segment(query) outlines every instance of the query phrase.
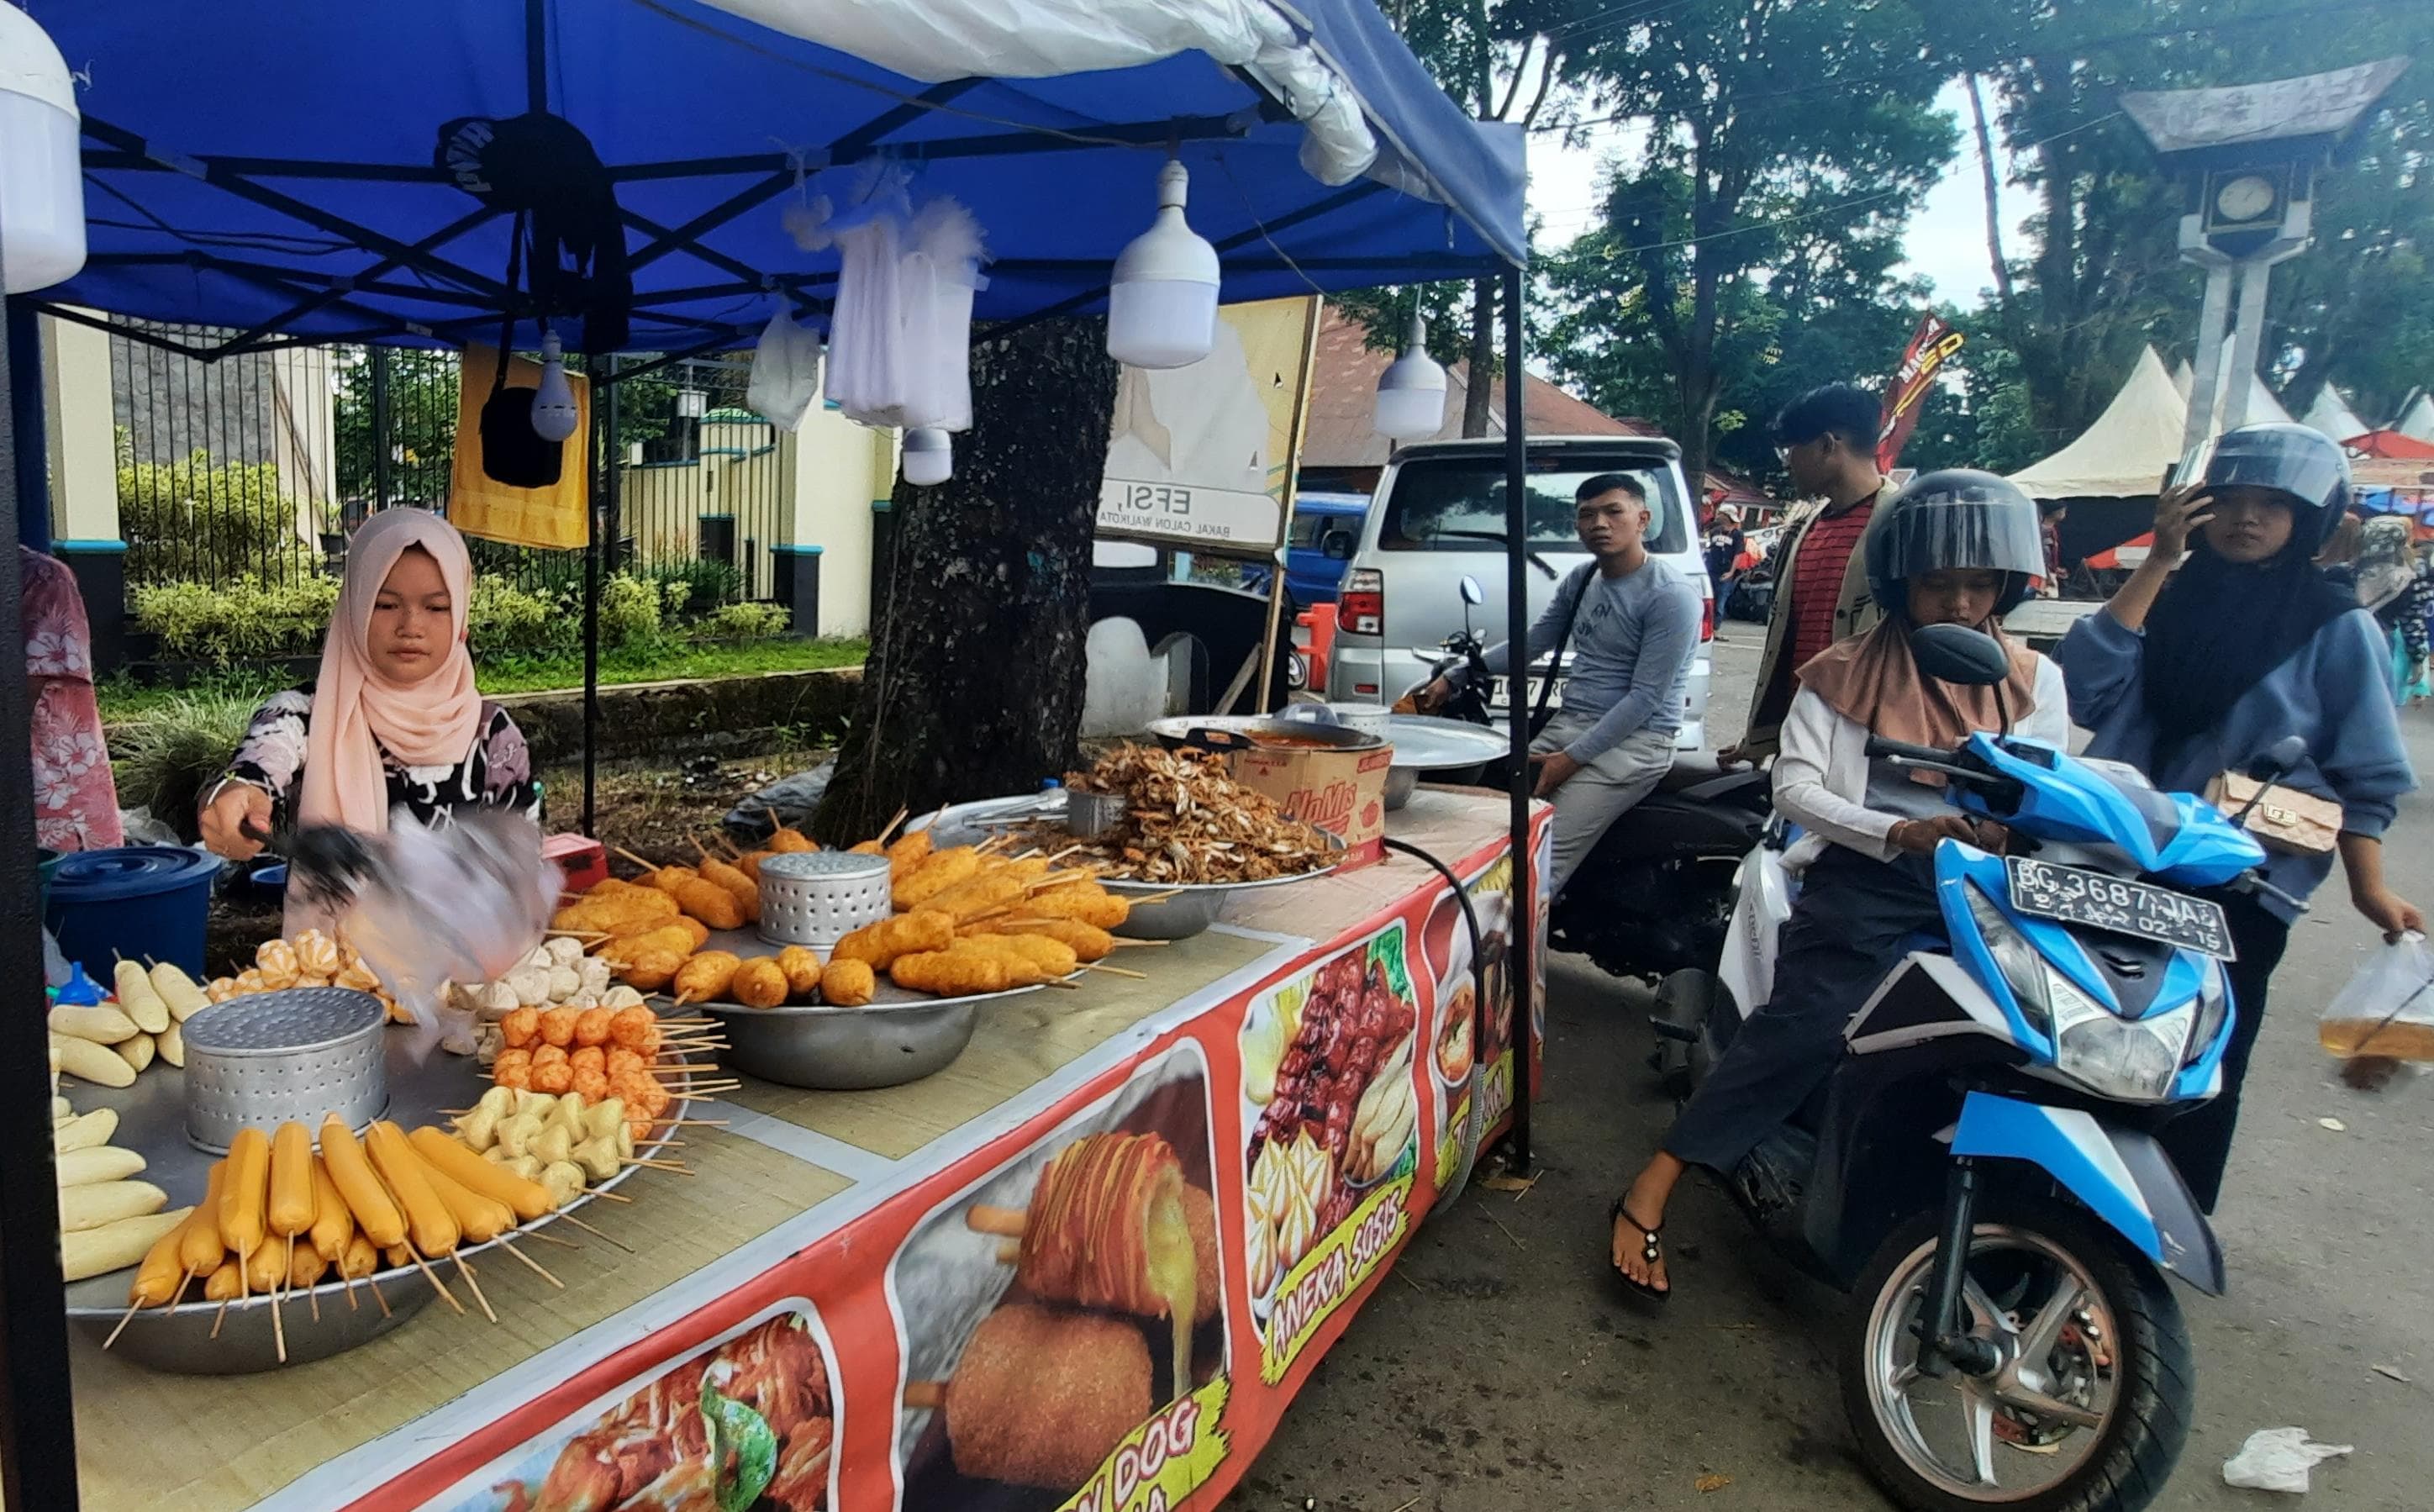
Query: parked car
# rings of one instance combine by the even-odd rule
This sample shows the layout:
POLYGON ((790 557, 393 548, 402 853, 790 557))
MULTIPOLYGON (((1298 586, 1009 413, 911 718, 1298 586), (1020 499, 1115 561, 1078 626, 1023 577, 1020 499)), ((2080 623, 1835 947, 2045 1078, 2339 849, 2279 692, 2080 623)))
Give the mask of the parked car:
MULTIPOLYGON (((1345 558, 1346 570, 1338 597, 1338 629, 1326 679, 1330 700, 1391 702, 1428 676, 1446 638, 1463 629, 1462 576, 1471 576, 1486 590, 1474 622, 1498 641, 1505 628, 1505 449, 1500 438, 1419 443, 1399 450, 1380 476, 1376 500, 1355 530, 1347 526, 1322 537, 1322 551, 1345 558)), ((1714 607, 1674 441, 1657 438, 1532 438, 1528 447, 1528 609, 1533 619, 1547 607, 1563 574, 1586 559, 1574 530, 1574 490, 1587 477, 1609 471, 1628 473, 1644 484, 1653 513, 1648 546, 1703 590, 1708 604, 1687 693, 1680 748, 1705 747, 1714 607)), ((1500 679, 1491 708, 1501 718, 1510 686, 1500 679)))
MULTIPOLYGON (((1296 610, 1335 601, 1346 565, 1342 557, 1328 557, 1321 543, 1331 530, 1356 533, 1372 502, 1368 495, 1335 491, 1298 492, 1285 547, 1287 591, 1296 610)), ((1263 593, 1267 589, 1267 568, 1253 567, 1243 570, 1243 587, 1263 593)))

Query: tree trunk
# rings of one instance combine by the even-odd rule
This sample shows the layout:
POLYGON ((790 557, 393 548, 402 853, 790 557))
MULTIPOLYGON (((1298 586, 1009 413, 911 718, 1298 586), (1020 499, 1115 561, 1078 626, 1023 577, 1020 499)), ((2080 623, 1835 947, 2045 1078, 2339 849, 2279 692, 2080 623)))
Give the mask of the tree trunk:
POLYGON ((1966 77, 1976 145, 1981 170, 1981 187, 1990 266, 1997 295, 1998 309, 2008 313, 2014 301, 2014 285, 2002 244, 2002 224, 1999 200, 1999 178, 1994 156, 1993 143, 1977 74, 1971 73, 1966 77))
POLYGON ((955 439, 955 475, 935 489, 896 484, 889 613, 877 627, 853 720, 814 829, 823 843, 851 843, 876 833, 900 806, 918 814, 944 803, 1029 791, 1074 765, 1084 694, 1088 587, 1094 524, 1120 369, 1106 352, 1104 320, 1048 321, 1003 337, 980 336, 971 352, 974 428, 955 439))
POLYGON ((1487 436, 1493 408, 1492 380, 1498 366, 1496 346, 1498 293, 1496 279, 1484 278, 1474 282, 1471 300, 1469 353, 1466 365, 1465 397, 1461 435, 1467 439, 1487 436))

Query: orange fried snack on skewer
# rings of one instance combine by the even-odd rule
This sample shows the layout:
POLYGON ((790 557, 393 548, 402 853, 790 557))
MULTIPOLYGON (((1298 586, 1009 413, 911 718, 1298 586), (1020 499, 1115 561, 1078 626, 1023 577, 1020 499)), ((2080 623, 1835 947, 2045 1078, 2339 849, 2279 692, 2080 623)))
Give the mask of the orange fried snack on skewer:
POLYGON ((1193 1232, 1192 1197, 1208 1200, 1183 1180, 1179 1159, 1160 1135, 1102 1133, 1083 1137, 1058 1152, 1042 1173, 1027 1211, 975 1206, 967 1215, 971 1228, 1019 1238, 1018 1283, 1041 1298, 1128 1312, 1146 1317, 1170 1317, 1181 1297, 1191 1296, 1192 1322, 1215 1315, 1215 1287, 1201 1280, 1202 1269, 1216 1279, 1212 1208, 1205 1254, 1193 1232))
POLYGON ((1151 1355, 1138 1327, 1121 1318, 1020 1302, 997 1309, 975 1330, 944 1390, 943 1401, 953 1465, 961 1475, 1064 1491, 1088 1482, 1105 1459, 1153 1409, 1151 1355))

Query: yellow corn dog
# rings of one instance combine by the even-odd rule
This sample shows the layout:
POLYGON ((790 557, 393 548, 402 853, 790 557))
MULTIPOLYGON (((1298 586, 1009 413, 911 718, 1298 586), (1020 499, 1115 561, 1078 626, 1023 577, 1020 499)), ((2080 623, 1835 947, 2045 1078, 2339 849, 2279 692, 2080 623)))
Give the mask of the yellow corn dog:
POLYGON ((316 1216, 310 1229, 310 1243, 325 1262, 336 1263, 349 1246, 349 1242, 354 1233, 354 1220, 324 1161, 317 1159, 312 1163, 312 1177, 316 1196, 316 1216))
POLYGON ((454 1252, 462 1237, 459 1226, 429 1181, 423 1165, 400 1128, 393 1122, 375 1122, 367 1132, 365 1147, 372 1165, 404 1210, 408 1234, 415 1249, 427 1259, 454 1252))
POLYGON ((365 1150, 341 1120, 332 1117, 324 1122, 320 1133, 324 1163, 356 1224, 374 1246, 386 1247, 403 1243, 406 1232, 406 1220, 375 1174, 365 1150))
POLYGON ((264 1240, 270 1147, 268 1137, 256 1127, 249 1126, 240 1130, 231 1142, 226 1160, 227 1177, 220 1197, 217 1219, 222 1244, 238 1257, 250 1256, 264 1240))
POLYGON ((272 1141, 266 1221, 271 1233, 289 1238, 312 1228, 317 1211, 312 1176, 314 1162, 310 1132, 300 1123, 291 1121, 281 1125, 272 1141))
POLYGON ((436 1127, 416 1128, 409 1141, 431 1166, 472 1192, 509 1208, 521 1221, 540 1218, 554 1210, 547 1190, 483 1159, 436 1127))

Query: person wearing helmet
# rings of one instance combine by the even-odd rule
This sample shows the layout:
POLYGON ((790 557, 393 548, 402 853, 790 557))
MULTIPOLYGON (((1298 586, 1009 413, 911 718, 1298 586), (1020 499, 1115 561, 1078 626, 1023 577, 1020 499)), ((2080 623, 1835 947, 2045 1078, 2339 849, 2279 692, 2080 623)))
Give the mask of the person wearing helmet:
POLYGON ((2340 528, 2350 502, 2349 466, 2339 447, 2316 431, 2293 423, 2245 425, 2220 438, 2199 482, 2167 490, 2157 501, 2152 551, 2101 610, 2076 625, 2059 648, 2074 721, 2093 732, 2085 754, 2131 764, 2165 791, 2203 793, 2219 774, 2242 771, 2290 734, 2305 738, 2308 754, 2280 785, 2339 805, 2339 838, 2330 850, 2268 844, 2267 892, 2219 891, 2237 956, 2228 969, 2236 1012, 2219 1095, 2167 1125, 2159 1136, 2203 1209, 2211 1213, 2220 1194, 2248 1062, 2266 1006, 2268 984, 2299 908, 2329 874, 2337 850, 2357 911, 2389 937, 2424 928, 2423 914, 2384 883, 2381 840, 2401 794, 2416 785, 2393 711, 2390 657, 2381 628, 2349 585, 2331 581, 2314 559, 2340 528))
POLYGON ((1834 644, 1800 667, 1772 781, 1775 810, 1806 832, 1785 855, 1786 868, 1802 873, 1803 888, 1778 936, 1773 996, 1740 1027, 1727 1053, 1683 1109, 1663 1143, 1612 1210, 1612 1263, 1627 1286, 1652 1297, 1670 1295, 1660 1238, 1666 1203, 1688 1165, 1727 1173, 1825 1083, 1842 1052, 1843 1025, 1918 933, 1942 933, 1930 856, 1944 839, 1999 850, 2005 833, 1951 807, 1940 780, 1867 757, 1869 736, 1949 748, 1978 730, 2001 730, 2060 748, 2069 736, 2062 676, 2050 662, 2004 636, 1999 623, 2045 567, 2036 505, 2012 484, 1987 473, 1953 469, 1921 475, 1877 510, 1861 545, 1870 593, 1889 612, 1867 633, 1834 644), (1930 624, 1962 624, 1992 633, 2010 654, 2010 677, 1994 688, 1949 685, 1924 675, 1911 650, 1911 631, 1930 624))

